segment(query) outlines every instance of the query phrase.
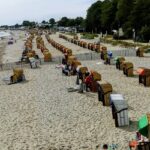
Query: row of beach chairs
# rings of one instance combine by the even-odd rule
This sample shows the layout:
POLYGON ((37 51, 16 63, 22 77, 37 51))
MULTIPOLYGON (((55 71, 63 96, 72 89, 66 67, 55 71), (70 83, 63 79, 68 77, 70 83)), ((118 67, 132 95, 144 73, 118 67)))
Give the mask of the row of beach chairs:
POLYGON ((44 57, 44 62, 48 62, 52 61, 52 55, 48 49, 46 47, 44 41, 40 35, 39 34, 36 38, 37 49, 40 49, 44 57))
MULTIPOLYGON (((116 68, 120 70, 123 70, 123 72, 127 77, 131 77, 135 75, 134 72, 134 66, 132 62, 130 62, 126 61, 124 57, 118 57, 116 60, 116 68)), ((149 68, 141 67, 138 69, 137 68, 137 72, 139 75, 139 84, 143 84, 144 86, 149 87, 150 85, 150 70, 149 68)))
MULTIPOLYGON (((113 88, 111 84, 105 81, 102 81, 102 77, 101 74, 96 71, 91 70, 90 72, 87 67, 82 66, 80 62, 80 64, 75 66, 77 78, 77 80, 80 79, 81 81, 80 86, 83 86, 85 79, 90 76, 92 77, 92 79, 88 87, 88 89, 89 87, 91 92, 97 92, 98 94, 98 100, 102 102, 104 106, 111 106, 112 110, 112 117, 114 118, 115 126, 118 127, 122 126, 129 125, 129 121, 127 109, 128 109, 127 106, 126 101, 124 100, 122 95, 118 94, 112 94, 113 90, 113 88), (87 77, 87 72, 89 72, 89 74, 87 77)), ((58 49, 64 53, 68 52, 66 51, 64 52, 65 47, 64 47, 58 43, 51 39, 48 39, 48 40, 52 45, 53 46, 58 49)), ((76 59, 74 56, 70 55, 70 52, 69 55, 66 60, 68 64, 74 65, 74 62, 76 59), (71 60, 70 58, 74 58, 74 61, 73 59, 71 60)))
POLYGON ((83 48, 87 48, 88 49, 99 53, 104 51, 104 54, 107 49, 107 47, 104 47, 106 46, 100 44, 88 43, 84 41, 80 40, 77 38, 76 39, 76 35, 74 38, 70 38, 62 34, 59 34, 59 38, 61 38, 67 41, 77 45, 83 48))

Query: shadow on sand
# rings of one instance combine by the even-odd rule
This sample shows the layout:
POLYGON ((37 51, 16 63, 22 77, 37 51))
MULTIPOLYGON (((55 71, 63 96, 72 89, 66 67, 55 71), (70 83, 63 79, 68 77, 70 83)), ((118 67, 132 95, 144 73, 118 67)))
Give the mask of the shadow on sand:
POLYGON ((136 121, 130 120, 130 125, 128 126, 123 127, 119 127, 119 128, 128 132, 136 132, 138 129, 138 121, 136 121))

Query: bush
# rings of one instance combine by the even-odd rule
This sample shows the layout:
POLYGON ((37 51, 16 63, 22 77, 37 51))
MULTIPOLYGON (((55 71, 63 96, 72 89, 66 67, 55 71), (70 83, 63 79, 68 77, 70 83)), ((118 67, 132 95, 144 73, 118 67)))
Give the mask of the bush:
POLYGON ((146 26, 142 27, 142 28, 140 32, 142 39, 143 42, 149 42, 150 38, 150 27, 146 26))
POLYGON ((68 35, 75 36, 78 34, 71 32, 67 32, 66 34, 68 35))
POLYGON ((94 39, 94 36, 89 34, 85 34, 87 35, 84 35, 80 38, 83 39, 94 39))
POLYGON ((98 34, 93 34, 94 37, 98 37, 98 34))
POLYGON ((93 38, 98 37, 98 34, 95 34, 85 33, 80 34, 83 36, 80 38, 85 39, 95 39, 93 38))
POLYGON ((123 26, 124 36, 127 38, 133 38, 133 30, 132 32, 133 29, 131 23, 132 22, 127 21, 129 22, 126 22, 123 26))
POLYGON ((118 34, 114 34, 113 37, 113 39, 117 40, 119 40, 117 39, 122 40, 127 38, 124 36, 119 36, 118 34))
POLYGON ((148 49, 147 50, 146 48, 145 53, 150 53, 150 48, 148 49))
POLYGON ((110 43, 114 46, 118 45, 120 43, 117 41, 113 41, 110 43))

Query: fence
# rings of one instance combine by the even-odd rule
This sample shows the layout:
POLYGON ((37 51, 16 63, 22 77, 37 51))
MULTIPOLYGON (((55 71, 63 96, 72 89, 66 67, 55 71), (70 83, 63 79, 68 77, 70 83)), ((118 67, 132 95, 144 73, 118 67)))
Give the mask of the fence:
POLYGON ((136 50, 134 49, 124 49, 120 50, 116 50, 112 51, 113 53, 114 58, 115 57, 119 56, 130 57, 135 57, 136 55, 136 50))
MULTIPOLYGON (((15 63, 0 64, 0 71, 5 70, 10 70, 17 67, 22 68, 30 68, 30 64, 27 64, 19 62, 13 62, 15 63)), ((82 61, 87 60, 96 60, 100 59, 100 53, 93 52, 87 53, 86 53, 74 55, 76 56, 78 60, 82 61)), ((133 49, 127 49, 123 50, 117 50, 113 51, 113 55, 114 57, 119 56, 126 56, 124 57, 132 56, 136 56, 136 51, 133 49)), ((54 57, 52 60, 52 62, 44 62, 44 58, 42 58, 40 59, 40 63, 41 65, 48 64, 60 64, 62 61, 62 56, 57 56, 59 57, 54 57)))

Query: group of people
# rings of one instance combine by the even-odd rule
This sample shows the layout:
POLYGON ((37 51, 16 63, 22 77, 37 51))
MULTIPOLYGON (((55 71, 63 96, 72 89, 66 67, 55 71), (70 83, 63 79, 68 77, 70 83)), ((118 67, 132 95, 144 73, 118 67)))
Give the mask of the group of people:
POLYGON ((135 150, 139 144, 139 143, 144 142, 149 142, 149 139, 146 137, 142 135, 141 134, 139 131, 137 131, 135 137, 135 139, 133 139, 129 142, 129 146, 130 150, 135 150))
POLYGON ((36 60, 40 60, 39 56, 36 54, 35 53, 34 57, 28 57, 27 54, 29 52, 31 52, 27 49, 25 49, 22 53, 21 62, 24 62, 29 63, 31 68, 37 68, 38 66, 37 65, 38 61, 36 60))
POLYGON ((84 72, 86 73, 82 73, 80 69, 80 66, 77 67, 77 68, 73 65, 68 63, 66 57, 62 59, 62 63, 63 65, 62 69, 62 73, 66 75, 67 76, 73 75, 77 75, 76 84, 79 85, 80 85, 80 87, 79 92, 82 93, 85 91, 88 92, 91 90, 91 85, 93 81, 93 76, 92 72, 89 72, 88 69, 84 72))
POLYGON ((63 65, 62 69, 62 73, 66 75, 66 76, 75 75, 76 75, 76 70, 74 66, 68 63, 67 59, 67 55, 65 55, 65 56, 62 60, 62 65, 63 65))

